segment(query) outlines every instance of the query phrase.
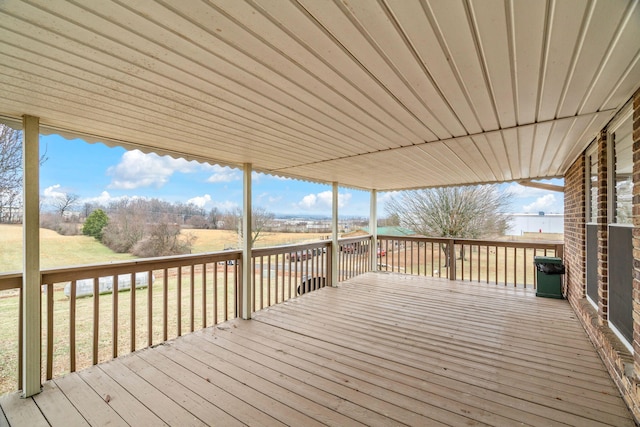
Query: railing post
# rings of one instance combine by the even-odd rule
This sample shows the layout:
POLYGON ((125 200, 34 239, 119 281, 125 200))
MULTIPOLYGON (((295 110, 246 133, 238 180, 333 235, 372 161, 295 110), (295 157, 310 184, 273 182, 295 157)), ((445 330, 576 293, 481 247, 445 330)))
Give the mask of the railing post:
POLYGON ((41 283, 39 256, 39 169, 40 158, 39 153, 39 118, 27 115, 23 117, 23 143, 22 147, 23 159, 23 201, 24 205, 23 216, 23 264, 22 305, 23 348, 22 355, 23 359, 22 384, 24 397, 35 395, 41 391, 41 283))
POLYGON ((339 266, 338 259, 338 252, 339 248, 338 237, 338 183, 334 182, 332 185, 332 234, 331 259, 331 269, 330 286, 336 287, 338 283, 339 266))
POLYGON ((378 250, 377 227, 377 191, 372 189, 370 196, 370 210, 369 231, 372 236, 371 240, 370 257, 371 266, 370 271, 378 271, 378 250))
POLYGON ((244 177, 243 182, 244 186, 243 197, 243 216, 242 220, 243 234, 242 260, 241 267, 242 286, 241 297, 235 294, 242 299, 242 305, 241 318, 250 320, 252 312, 253 291, 252 282, 253 277, 252 270, 252 189, 252 168, 251 164, 244 164, 244 177))
POLYGON ((456 260, 455 239, 449 239, 447 244, 448 246, 447 250, 448 264, 449 267, 448 272, 448 276, 450 280, 456 280, 456 260))

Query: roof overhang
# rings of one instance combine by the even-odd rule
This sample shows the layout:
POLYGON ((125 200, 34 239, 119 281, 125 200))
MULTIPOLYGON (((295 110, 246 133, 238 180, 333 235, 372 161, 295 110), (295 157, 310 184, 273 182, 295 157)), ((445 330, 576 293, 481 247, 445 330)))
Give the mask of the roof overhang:
POLYGON ((365 189, 386 190, 535 179, 562 176, 574 160, 640 86, 640 3, 636 0, 483 1, 339 0, 154 2, 7 0, 0 2, 0 116, 10 121, 27 114, 39 117, 44 132, 231 166, 251 163, 256 171, 365 189))

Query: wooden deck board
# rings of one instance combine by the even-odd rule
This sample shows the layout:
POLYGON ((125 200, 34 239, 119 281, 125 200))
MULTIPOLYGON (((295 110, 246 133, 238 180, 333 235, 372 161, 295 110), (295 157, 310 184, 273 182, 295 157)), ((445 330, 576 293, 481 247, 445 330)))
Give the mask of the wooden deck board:
POLYGON ((79 372, 79 376, 98 394, 103 397, 103 400, 112 408, 130 425, 167 425, 146 407, 132 394, 124 387, 119 384, 106 374, 99 365, 87 369, 79 372))
POLYGON ((213 404, 226 411, 244 424, 251 425, 283 426, 285 425, 257 409, 251 404, 240 399, 224 388, 224 380, 218 381, 211 375, 213 371, 205 372, 205 376, 200 375, 199 368, 192 363, 188 368, 180 364, 178 360, 173 360, 169 356, 158 351, 162 346, 149 350, 144 350, 138 353, 144 360, 164 371, 174 379, 199 395, 208 399, 213 404))
MULTIPOLYGON (((430 391, 409 387, 393 375, 383 377, 373 372, 367 372, 364 366, 352 366, 344 370, 340 362, 332 355, 320 355, 298 351, 291 347, 284 350, 281 344, 273 348, 242 338, 242 329, 228 337, 215 336, 217 346, 228 348, 236 348, 241 354, 248 355, 247 349, 256 348, 255 354, 251 356, 266 366, 278 366, 278 372, 284 375, 296 375, 300 378, 304 378, 305 383, 352 400, 352 405, 361 404, 379 410, 383 410, 383 404, 389 405, 395 403, 406 410, 414 411, 433 418, 424 422, 431 426, 438 417, 445 423, 463 424, 475 420, 492 425, 513 425, 514 420, 490 412, 478 407, 474 407, 461 400, 452 402, 430 391), (388 392, 382 393, 375 397, 369 394, 372 387, 381 388, 388 392), (392 400, 390 391, 402 397, 392 400), (362 396, 363 392, 370 395, 362 396)), ((360 420, 369 424, 376 418, 365 418, 360 420)), ((266 339, 273 339, 276 344, 277 336, 266 339)))
POLYGON ((130 370, 127 366, 116 360, 112 363, 100 365, 101 369, 122 387, 135 397, 144 405, 148 408, 160 419, 169 425, 192 426, 206 426, 204 422, 166 396, 163 391, 157 389, 147 382, 140 379, 135 372, 130 370))
POLYGON ((40 411, 34 401, 30 398, 24 399, 21 398, 19 393, 13 393, 0 398, 0 405, 5 413, 8 424, 12 426, 28 426, 33 427, 48 426, 47 420, 40 411))
POLYGON ((8 421, 4 413, 4 411, 1 405, 0 406, 0 427, 8 427, 9 425, 8 421))
POLYGON ((234 320, 46 383, 42 394, 28 399, 19 399, 17 393, 0 398, 0 426, 42 425, 292 425, 375 426, 398 425, 514 425, 631 426, 635 423, 567 302, 535 297, 531 291, 491 285, 382 273, 368 273, 345 282, 338 288, 326 288, 256 313, 252 321, 234 320))
MULTIPOLYGON (((411 354, 420 354, 421 350, 428 351, 432 355, 440 360, 448 360, 455 357, 458 363, 465 364, 481 363, 480 369, 491 371, 497 367, 518 373, 529 368, 533 362, 539 367, 544 367, 544 370, 537 370, 526 373, 528 377, 533 376, 539 377, 546 381, 552 377, 559 381, 574 384, 579 381, 586 388, 590 388, 597 392, 603 392, 611 383, 609 377, 593 369, 578 369, 557 364, 546 363, 542 358, 544 351, 538 350, 525 360, 525 356, 514 358, 506 358, 502 355, 497 355, 483 349, 472 349, 462 343, 442 342, 436 342, 431 336, 428 324, 422 327, 426 332, 418 335, 414 334, 399 325, 386 329, 378 322, 369 322, 360 318, 360 328, 356 331, 350 331, 353 337, 368 341, 385 340, 396 348, 404 349, 411 354)), ((326 327, 338 332, 359 317, 354 314, 347 316, 328 312, 329 307, 322 308, 318 304, 311 307, 298 307, 276 308, 272 310, 280 310, 279 314, 288 321, 293 321, 306 313, 313 314, 316 320, 331 321, 326 327)), ((358 315, 363 316, 361 310, 358 315)))
POLYGON ((100 396, 90 387, 86 384, 78 374, 71 374, 53 381, 56 385, 65 395, 77 410, 90 425, 128 426, 128 425, 109 404, 110 403, 105 401, 106 396, 100 396))
POLYGON ((60 389, 56 386, 55 382, 51 381, 43 384, 43 393, 34 396, 33 399, 49 423, 53 425, 63 425, 71 427, 75 427, 88 426, 89 424, 75 408, 60 389))
MULTIPOLYGON (((335 343, 340 346, 355 349, 360 352, 384 359, 402 360, 403 364, 426 371, 435 375, 444 375, 465 385, 460 392, 470 385, 474 385, 488 390, 492 390, 502 395, 511 396, 534 405, 534 411, 550 414, 554 420, 571 420, 577 418, 582 418, 585 412, 596 419, 607 416, 594 408, 581 405, 577 407, 571 402, 565 401, 566 396, 563 390, 553 387, 553 378, 548 379, 545 384, 538 385, 526 383, 527 373, 522 373, 517 376, 513 372, 506 375, 500 375, 500 370, 479 372, 485 368, 479 363, 474 365, 470 364, 460 365, 456 359, 437 359, 424 355, 411 354, 407 351, 397 351, 386 346, 382 348, 374 344, 368 345, 362 345, 358 344, 361 340, 357 337, 345 335, 339 338, 335 331, 321 331, 316 335, 311 335, 315 340, 335 343), (537 401, 543 407, 537 407, 537 401)), ((260 321, 265 321, 283 328, 290 328, 290 322, 273 322, 260 318, 260 321)), ((308 335, 312 331, 295 328, 296 332, 302 335, 308 335)), ((591 423, 586 419, 575 425, 600 425, 591 423)), ((613 415, 614 421, 611 425, 616 425, 617 416, 613 415)), ((616 391, 611 388, 610 392, 616 391)))
MULTIPOLYGON (((139 377, 143 379, 157 389, 162 391, 168 397, 208 425, 218 424, 231 427, 245 425, 240 421, 233 417, 210 401, 212 395, 217 397, 214 393, 210 393, 209 390, 204 391, 207 397, 200 396, 196 391, 199 391, 196 387, 190 388, 167 375, 164 370, 158 369, 163 367, 151 364, 144 360, 137 354, 133 354, 119 358, 119 362, 126 366, 139 377)), ((222 399, 214 399, 219 402, 222 399)))
MULTIPOLYGON (((254 322, 248 330, 240 330, 234 334, 250 340, 263 340, 272 344, 274 351, 285 351, 292 358, 290 363, 304 365, 315 364, 320 369, 331 369, 353 373, 359 371, 361 376, 367 380, 385 384, 392 389, 397 386, 414 396, 420 395, 429 396, 429 401, 446 399, 467 413, 471 410, 465 407, 470 406, 478 410, 493 410, 495 414, 511 418, 512 420, 525 421, 529 424, 544 424, 550 420, 537 414, 549 415, 548 410, 540 405, 532 404, 525 401, 464 382, 464 378, 458 380, 408 366, 394 360, 371 356, 324 342, 322 346, 310 344, 296 335, 289 336, 276 328, 270 329, 254 322)), ((613 414, 625 411, 625 407, 615 405, 611 410, 613 414)))

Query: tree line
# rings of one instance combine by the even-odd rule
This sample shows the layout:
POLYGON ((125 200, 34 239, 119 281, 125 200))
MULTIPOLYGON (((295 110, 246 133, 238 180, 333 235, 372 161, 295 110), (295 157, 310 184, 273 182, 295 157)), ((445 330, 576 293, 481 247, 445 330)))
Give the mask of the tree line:
MULTIPOLYGON (((113 201, 106 205, 86 203, 79 210, 76 202, 67 203, 79 198, 61 194, 56 211, 41 214, 41 225, 62 234, 84 234, 95 238, 117 253, 129 253, 141 257, 165 256, 190 253, 196 238, 190 232, 183 232, 183 228, 208 229, 223 229, 237 231, 240 240, 243 234, 241 225, 242 219, 242 210, 238 208, 224 212, 215 207, 208 210, 190 203, 169 202, 158 199, 130 198, 113 201)), ((269 227, 275 215, 263 208, 257 207, 252 211, 252 242, 260 239, 269 227)))

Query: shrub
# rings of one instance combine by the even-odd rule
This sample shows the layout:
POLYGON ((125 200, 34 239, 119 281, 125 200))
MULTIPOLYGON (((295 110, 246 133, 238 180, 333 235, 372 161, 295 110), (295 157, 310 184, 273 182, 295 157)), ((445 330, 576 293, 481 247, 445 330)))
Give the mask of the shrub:
POLYGON ((193 228, 196 229, 204 229, 209 228, 209 224, 208 219, 201 215, 194 215, 187 220, 187 224, 193 228))
POLYGON ((60 215, 48 213, 43 213, 40 217, 40 226, 43 228, 49 229, 54 231, 61 235, 79 235, 79 224, 76 222, 68 222, 63 219, 60 215))
POLYGON ((85 235, 91 236, 98 240, 102 240, 104 228, 108 225, 108 218, 105 212, 101 209, 97 209, 90 214, 86 219, 84 225, 81 232, 85 235))
POLYGON ((180 227, 176 224, 171 224, 164 222, 149 226, 148 235, 136 243, 131 250, 132 254, 139 257, 152 257, 185 254, 190 253, 196 237, 190 234, 184 235, 180 235, 180 227))

